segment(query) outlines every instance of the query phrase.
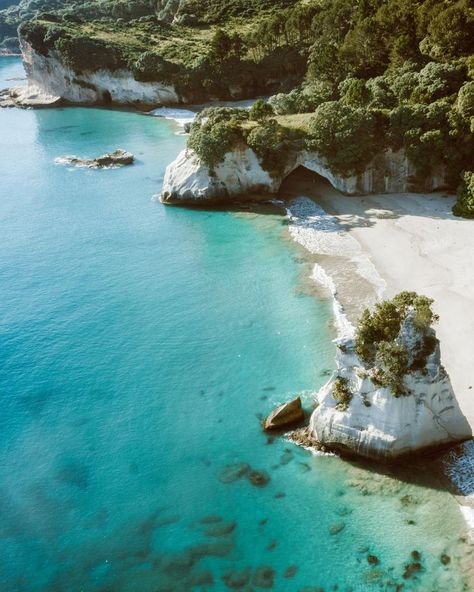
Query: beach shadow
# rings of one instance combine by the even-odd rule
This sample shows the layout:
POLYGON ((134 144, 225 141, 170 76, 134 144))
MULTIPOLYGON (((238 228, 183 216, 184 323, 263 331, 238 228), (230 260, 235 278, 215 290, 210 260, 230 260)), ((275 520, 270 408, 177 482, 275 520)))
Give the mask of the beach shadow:
POLYGON ((468 221, 453 215, 451 209, 456 197, 452 192, 440 191, 429 193, 381 194, 373 194, 352 196, 346 195, 333 187, 329 181, 320 175, 302 167, 298 167, 284 179, 277 195, 278 199, 288 201, 301 197, 310 198, 326 212, 330 215, 337 215, 339 226, 343 229, 365 228, 374 226, 378 221, 385 219, 394 220, 404 216, 412 216, 444 220, 468 221), (341 206, 343 200, 343 209, 341 206))

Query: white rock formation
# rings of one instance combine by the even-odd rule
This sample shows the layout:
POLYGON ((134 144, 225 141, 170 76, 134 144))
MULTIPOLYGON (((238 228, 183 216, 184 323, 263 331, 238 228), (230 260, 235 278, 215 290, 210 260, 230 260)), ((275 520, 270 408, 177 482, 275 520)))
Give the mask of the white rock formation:
MULTIPOLYGON (((317 396, 319 404, 311 416, 310 427, 313 438, 331 448, 378 460, 390 460, 411 453, 468 440, 472 436, 470 427, 459 407, 448 376, 440 360, 439 341, 427 361, 424 370, 408 374, 404 381, 408 395, 395 397, 388 388, 380 387, 371 381, 354 351, 354 341, 350 339, 339 339, 336 360, 337 369, 335 375, 320 391, 317 396), (352 398, 346 410, 338 409, 332 393, 335 376, 346 378, 352 398)), ((406 346, 409 352, 413 352, 417 337, 411 318, 408 317, 401 329, 398 340, 406 346)))
POLYGON ((224 161, 215 168, 214 175, 210 172, 209 168, 201 164, 192 150, 183 150, 172 164, 167 167, 165 174, 160 200, 165 203, 194 203, 232 200, 244 195, 275 193, 280 185, 262 168, 256 155, 251 149, 248 148, 227 153, 224 161))
MULTIPOLYGON (((157 83, 135 81, 131 72, 124 70, 113 72, 106 70, 101 70, 79 74, 75 73, 61 62, 56 51, 51 51, 47 57, 37 52, 23 39, 21 43, 23 60, 31 93, 48 97, 60 98, 73 103, 101 103, 160 105, 176 104, 180 102, 180 98, 173 87, 157 83)), ((47 98, 43 104, 48 104, 47 98)))
POLYGON ((201 164, 195 154, 190 150, 182 152, 175 161, 167 167, 160 201, 167 203, 191 203, 195 201, 228 201, 254 194, 269 195, 277 193, 283 180, 298 167, 302 166, 324 177, 337 189, 346 194, 391 193, 400 193, 417 190, 430 191, 445 185, 444 175, 442 171, 428 178, 421 187, 415 187, 412 180, 416 171, 402 151, 395 153, 390 150, 378 156, 362 175, 346 177, 333 173, 327 163, 318 154, 304 151, 292 156, 285 170, 278 174, 271 174, 263 169, 257 156, 251 149, 240 147, 226 154, 224 162, 217 166, 212 176, 206 165, 201 164))

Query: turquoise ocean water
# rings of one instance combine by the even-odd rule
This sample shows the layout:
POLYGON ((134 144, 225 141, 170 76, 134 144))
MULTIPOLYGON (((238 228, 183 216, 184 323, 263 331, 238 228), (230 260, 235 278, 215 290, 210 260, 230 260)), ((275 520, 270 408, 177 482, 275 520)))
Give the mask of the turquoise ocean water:
MULTIPOLYGON (((313 456, 281 439, 269 440, 260 430, 259 417, 294 394, 320 388, 333 364, 331 302, 306 295, 300 284, 308 269, 286 236, 284 220, 276 214, 213 212, 167 208, 150 200, 159 190, 165 167, 186 143, 172 122, 121 111, 72 108, 31 111, 0 110, 0 533, 0 591, 5 592, 174 592, 272 589, 278 592, 402 590, 456 592, 467 589, 462 573, 462 519, 455 501, 447 494, 360 469, 331 456, 313 456), (93 156, 119 147, 132 151, 138 160, 132 168, 96 171, 55 165, 54 158, 66 155, 93 156), (238 469, 245 463, 271 477, 266 486, 254 486, 238 469), (414 549, 421 553, 420 566, 404 577, 414 549), (440 562, 442 552, 452 557, 448 566, 440 562), (377 556, 379 564, 368 564, 368 554, 377 556)), ((0 59, 0 87, 22 73, 18 58, 0 59)))

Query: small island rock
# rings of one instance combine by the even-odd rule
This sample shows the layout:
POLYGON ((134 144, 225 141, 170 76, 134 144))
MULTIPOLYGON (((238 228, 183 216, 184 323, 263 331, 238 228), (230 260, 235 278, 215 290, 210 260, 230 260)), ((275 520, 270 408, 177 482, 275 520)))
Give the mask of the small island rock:
POLYGON ((54 161, 58 164, 67 164, 81 167, 96 168, 106 168, 131 165, 134 163, 134 156, 132 153, 119 149, 118 149, 113 152, 105 154, 96 158, 90 159, 84 159, 73 156, 69 156, 58 158, 54 161))

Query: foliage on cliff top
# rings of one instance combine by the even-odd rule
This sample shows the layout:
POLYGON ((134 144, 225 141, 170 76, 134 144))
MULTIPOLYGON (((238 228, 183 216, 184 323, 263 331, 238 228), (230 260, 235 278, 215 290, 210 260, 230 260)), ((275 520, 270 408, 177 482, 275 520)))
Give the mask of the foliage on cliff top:
POLYGON ((457 186, 463 171, 473 169, 474 138, 473 134, 474 10, 471 0, 374 0, 359 2, 347 0, 182 0, 172 3, 156 0, 96 0, 55 4, 58 0, 35 0, 37 6, 53 6, 37 25, 37 31, 21 29, 41 49, 55 48, 71 64, 92 69, 117 65, 128 67, 138 81, 173 82, 182 96, 197 103, 211 98, 228 99, 274 94, 269 102, 277 116, 314 112, 312 129, 301 130, 302 138, 310 131, 312 146, 328 159, 330 166, 343 175, 359 172, 377 149, 403 149, 417 168, 420 180, 434 170, 447 169, 451 174, 450 185, 457 186), (50 40, 59 34, 68 40, 50 40))
POLYGON ((243 140, 241 122, 248 119, 248 111, 243 109, 227 108, 210 108, 202 111, 196 118, 191 127, 191 132, 188 141, 188 147, 193 150, 203 164, 207 165, 212 173, 217 165, 223 161, 226 153, 243 140))
POLYGON ((357 328, 355 342, 355 351, 359 358, 366 368, 373 370, 373 380, 381 385, 390 388, 396 396, 406 394, 404 390, 403 379, 406 374, 412 371, 424 369, 428 355, 432 353, 436 340, 431 329, 432 325, 439 318, 433 312, 431 306, 434 300, 413 292, 402 292, 393 298, 376 304, 374 311, 365 310, 362 315, 357 328), (400 329, 410 313, 414 314, 413 321, 420 337, 412 347, 417 347, 417 351, 407 351, 405 345, 399 341, 400 329))
POLYGON ((457 201, 453 208, 453 213, 457 216, 474 219, 474 172, 466 172, 463 177, 463 181, 458 190, 458 196, 457 201))

